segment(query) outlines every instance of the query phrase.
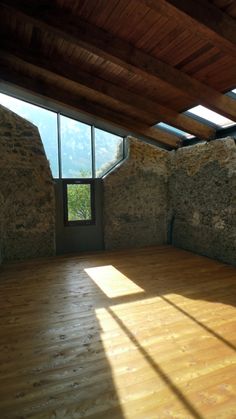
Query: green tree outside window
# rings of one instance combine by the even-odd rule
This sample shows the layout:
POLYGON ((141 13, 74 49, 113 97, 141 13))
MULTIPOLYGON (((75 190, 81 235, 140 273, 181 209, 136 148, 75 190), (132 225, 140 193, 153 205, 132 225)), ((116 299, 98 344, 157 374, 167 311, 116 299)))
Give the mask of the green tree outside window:
POLYGON ((91 212, 91 184, 67 184, 67 194, 68 216, 68 221, 76 221, 91 220, 92 215, 91 212))

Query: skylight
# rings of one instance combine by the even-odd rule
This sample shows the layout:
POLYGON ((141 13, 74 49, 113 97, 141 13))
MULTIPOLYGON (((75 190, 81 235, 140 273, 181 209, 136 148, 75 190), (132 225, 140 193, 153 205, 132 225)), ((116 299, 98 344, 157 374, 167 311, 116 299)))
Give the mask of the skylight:
POLYGON ((158 126, 156 127, 162 128, 171 132, 172 133, 177 135, 183 137, 190 139, 190 138, 194 138, 194 136, 186 132, 176 128, 170 125, 161 122, 155 125, 158 126))
MULTIPOLYGON (((191 113, 204 119, 207 121, 211 122, 218 126, 222 128, 226 128, 231 126, 235 124, 235 122, 201 105, 199 105, 195 107, 188 110, 187 113, 191 113)), ((235 91, 232 92, 236 92, 236 88, 235 91)))

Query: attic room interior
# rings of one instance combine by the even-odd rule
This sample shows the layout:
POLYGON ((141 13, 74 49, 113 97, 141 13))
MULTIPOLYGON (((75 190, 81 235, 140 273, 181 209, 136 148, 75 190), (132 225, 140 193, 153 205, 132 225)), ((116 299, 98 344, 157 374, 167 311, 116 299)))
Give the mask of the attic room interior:
POLYGON ((236 419, 236 64, 236 0, 33 0, 0 0, 0 247, 1 344, 0 349, 0 419, 171 419, 236 419))

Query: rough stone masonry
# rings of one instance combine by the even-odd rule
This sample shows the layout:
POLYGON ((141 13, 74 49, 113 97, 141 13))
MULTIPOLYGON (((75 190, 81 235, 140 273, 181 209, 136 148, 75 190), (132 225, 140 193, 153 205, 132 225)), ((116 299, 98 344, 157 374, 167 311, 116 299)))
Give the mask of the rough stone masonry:
POLYGON ((203 143, 180 149, 175 152, 171 152, 171 173, 169 186, 171 199, 170 202, 173 219, 172 218, 173 230, 173 246, 184 248, 194 252, 230 263, 236 264, 236 147, 234 139, 230 138, 221 140, 216 140, 209 143, 203 143))
POLYGON ((38 130, 35 126, 2 106, 0 106, 0 153, 1 157, 0 164, 0 260, 11 260, 52 255, 55 251, 55 221, 54 190, 53 181, 49 166, 38 130))
MULTIPOLYGON (((230 263, 236 264, 236 147, 234 139, 230 138, 203 143, 169 152, 131 138, 128 141, 128 157, 121 165, 104 178, 104 241, 106 249, 137 247, 170 243, 182 248, 230 263)), ((0 260, 20 259, 52 255, 55 251, 55 217, 53 180, 38 131, 36 127, 0 105, 0 260)))
POLYGON ((164 151, 152 146, 140 142, 132 138, 129 142, 129 154, 127 160, 118 168, 104 179, 104 210, 105 244, 106 249, 144 246, 171 243, 176 246, 236 265, 236 148, 235 141, 231 138, 204 143, 170 152, 164 151))
POLYGON ((167 243, 168 219, 168 187, 170 155, 167 151, 158 148, 141 142, 133 138, 128 138, 128 155, 126 160, 116 169, 104 178, 104 240, 106 249, 137 247, 167 243))

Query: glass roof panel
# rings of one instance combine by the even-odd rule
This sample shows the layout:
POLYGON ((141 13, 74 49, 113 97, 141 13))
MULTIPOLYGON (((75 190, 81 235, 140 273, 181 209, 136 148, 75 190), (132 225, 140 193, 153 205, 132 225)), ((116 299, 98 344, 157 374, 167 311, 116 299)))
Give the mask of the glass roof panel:
POLYGON ((235 125, 235 122, 201 105, 199 105, 195 107, 188 110, 187 113, 191 113, 213 123, 218 126, 222 128, 231 127, 229 126, 235 125))
POLYGON ((161 122, 155 125, 157 126, 155 127, 162 128, 171 132, 172 133, 182 137, 189 138, 194 138, 194 136, 186 132, 169 125, 161 122))

